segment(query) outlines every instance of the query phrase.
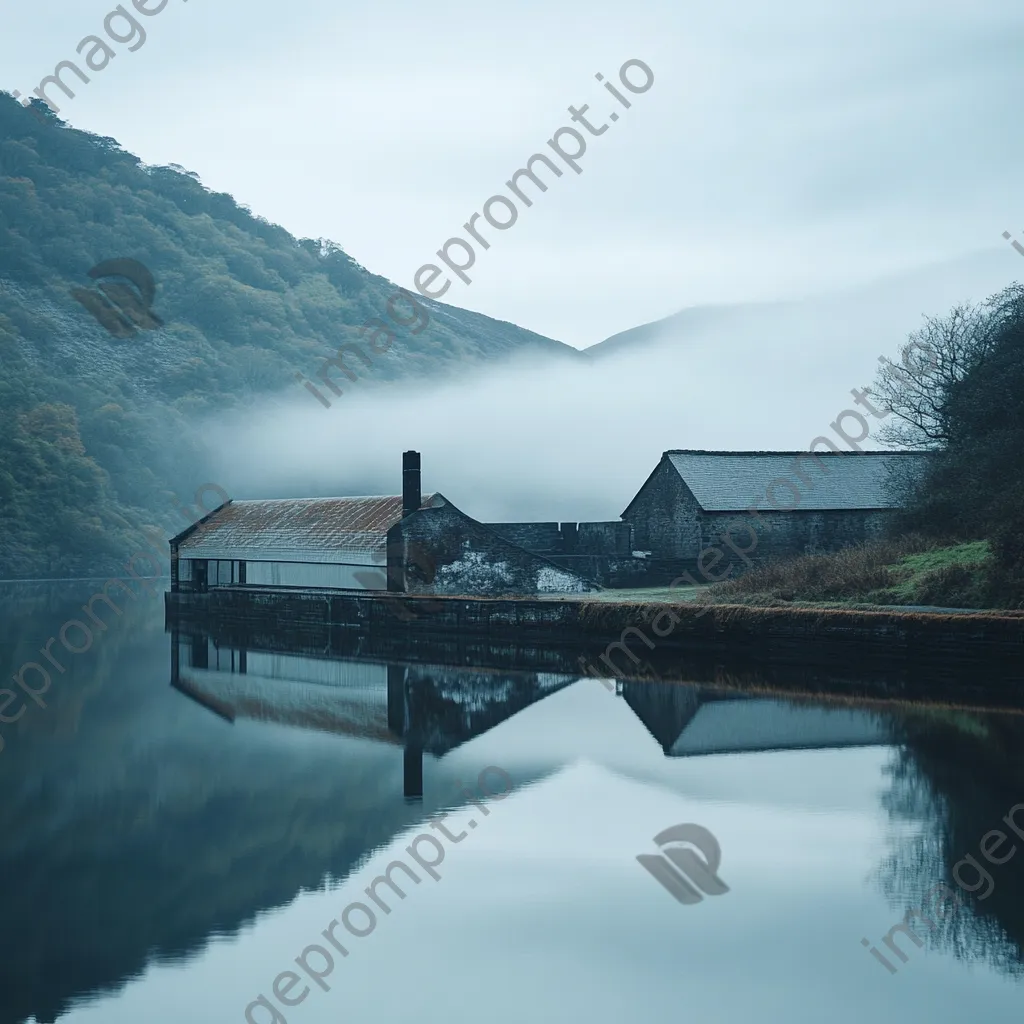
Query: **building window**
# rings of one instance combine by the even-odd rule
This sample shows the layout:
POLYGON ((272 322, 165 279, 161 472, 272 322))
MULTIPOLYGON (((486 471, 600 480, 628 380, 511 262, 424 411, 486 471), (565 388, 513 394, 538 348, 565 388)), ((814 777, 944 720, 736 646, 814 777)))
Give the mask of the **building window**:
POLYGON ((211 587, 227 586, 246 583, 246 565, 244 561, 221 559, 211 559, 209 560, 185 560, 180 565, 188 567, 181 579, 194 579, 196 583, 211 587))

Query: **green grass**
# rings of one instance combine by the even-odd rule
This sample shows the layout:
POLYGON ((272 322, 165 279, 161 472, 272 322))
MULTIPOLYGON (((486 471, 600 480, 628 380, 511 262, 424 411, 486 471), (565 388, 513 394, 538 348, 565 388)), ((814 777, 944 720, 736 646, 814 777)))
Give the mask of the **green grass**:
POLYGON ((991 588, 992 558, 989 542, 982 540, 945 545, 916 536, 870 542, 830 554, 811 555, 765 564, 745 574, 703 590, 699 600, 717 603, 740 603, 763 606, 830 606, 834 607, 917 606, 956 608, 980 608, 995 607, 989 596, 991 588))
POLYGON ((894 585, 870 592, 866 599, 879 603, 904 604, 929 604, 950 602, 950 606, 977 607, 983 602, 983 594, 988 565, 991 555, 989 542, 982 540, 933 549, 903 557, 889 569, 894 585))
POLYGON ((984 562, 990 555, 989 541, 984 540, 963 543, 950 547, 932 549, 918 554, 909 555, 902 559, 900 563, 918 572, 936 569, 955 564, 976 564, 984 562))
POLYGON ((761 606, 812 607, 866 609, 882 606, 915 606, 974 609, 995 607, 987 596, 992 557, 989 542, 981 540, 942 546, 918 536, 871 542, 830 554, 806 556, 767 564, 721 584, 673 587, 611 589, 580 595, 543 595, 549 599, 632 605, 692 602, 761 606))

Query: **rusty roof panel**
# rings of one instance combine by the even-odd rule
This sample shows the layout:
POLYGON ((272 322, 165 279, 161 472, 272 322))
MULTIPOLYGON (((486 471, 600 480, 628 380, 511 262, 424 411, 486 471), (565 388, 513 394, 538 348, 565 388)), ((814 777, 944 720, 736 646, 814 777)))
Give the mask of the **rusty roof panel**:
MULTIPOLYGON (((402 496, 397 496, 355 497, 233 501, 220 509, 179 544, 180 555, 190 558, 241 558, 324 562, 344 559, 345 555, 364 555, 358 561, 367 561, 384 551, 387 531, 402 518, 402 496)), ((445 499, 437 493, 424 496, 420 508, 445 505, 445 499)))

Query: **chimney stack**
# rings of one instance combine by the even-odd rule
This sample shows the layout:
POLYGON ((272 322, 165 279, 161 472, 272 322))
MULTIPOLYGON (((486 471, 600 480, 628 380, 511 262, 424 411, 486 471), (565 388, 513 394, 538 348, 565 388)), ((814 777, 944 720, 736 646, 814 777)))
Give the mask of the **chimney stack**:
POLYGON ((408 451, 403 454, 403 518, 418 510, 422 502, 421 487, 420 453, 413 451, 408 451))

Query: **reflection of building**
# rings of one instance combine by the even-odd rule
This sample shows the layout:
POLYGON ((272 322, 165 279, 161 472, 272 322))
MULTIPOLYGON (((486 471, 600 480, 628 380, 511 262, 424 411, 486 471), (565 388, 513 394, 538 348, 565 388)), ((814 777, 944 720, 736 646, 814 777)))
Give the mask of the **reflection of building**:
POLYGON ((867 710, 774 699, 676 684, 621 683, 623 698, 662 748, 667 757, 710 754, 886 745, 893 743, 890 728, 884 717, 867 710))
MULTIPOLYGON (((404 748, 404 791, 407 798, 423 797, 423 755, 438 758, 496 727, 533 704, 577 681, 579 675, 497 667, 459 666, 415 660, 415 648, 402 661, 331 656, 278 649, 257 648, 215 642, 200 628, 189 633, 173 628, 171 685, 228 721, 246 718, 316 730, 404 748)), ((883 717, 870 711, 756 696, 681 683, 618 682, 616 690, 668 757, 705 754, 883 745, 893 742, 883 717)), ((284 648, 287 641, 270 641, 284 648)))
POLYGON ((307 655, 219 646, 203 633, 185 635, 175 630, 172 636, 172 686, 230 722, 244 717, 404 746, 405 796, 422 798, 422 754, 440 757, 505 720, 529 705, 575 681, 575 676, 521 671, 502 672, 417 665, 319 658, 307 655))

